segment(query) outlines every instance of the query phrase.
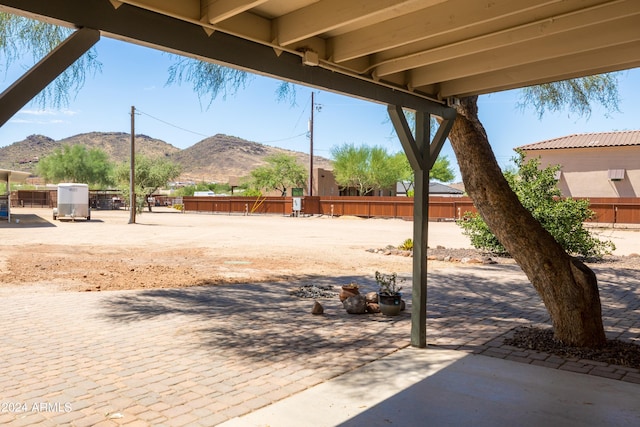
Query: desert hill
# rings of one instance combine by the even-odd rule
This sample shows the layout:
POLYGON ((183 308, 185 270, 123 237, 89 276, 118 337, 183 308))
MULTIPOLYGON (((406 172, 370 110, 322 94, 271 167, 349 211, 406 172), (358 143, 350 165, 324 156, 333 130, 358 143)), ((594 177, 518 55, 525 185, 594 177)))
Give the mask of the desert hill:
MULTIPOLYGON (((256 167, 266 164, 265 158, 274 154, 285 153, 296 157, 300 163, 308 167, 309 159, 309 154, 269 146, 226 135, 219 134, 203 140, 186 149, 179 151, 170 157, 183 166, 183 178, 195 181, 211 181, 226 182, 230 176, 242 177, 247 175, 256 167)), ((331 164, 329 160, 318 156, 314 156, 314 167, 329 168, 331 164)))
MULTIPOLYGON (((231 136, 219 134, 203 140, 183 150, 179 149, 164 141, 144 135, 136 135, 136 152, 151 157, 167 157, 182 165, 183 173, 179 180, 186 181, 208 181, 227 182, 230 176, 242 177, 247 175, 255 168, 266 163, 265 158, 273 154, 286 153, 295 156, 301 164, 308 166, 309 160, 308 154, 273 147, 231 136)), ((57 148, 65 144, 73 145, 81 144, 89 148, 98 148, 106 152, 112 161, 119 163, 129 159, 130 134, 119 132, 92 132, 69 137, 57 141, 42 135, 34 135, 5 147, 0 147, 0 168, 30 172, 35 173, 38 159, 49 155, 57 148)), ((330 160, 318 156, 314 156, 314 167, 330 168, 330 160)))

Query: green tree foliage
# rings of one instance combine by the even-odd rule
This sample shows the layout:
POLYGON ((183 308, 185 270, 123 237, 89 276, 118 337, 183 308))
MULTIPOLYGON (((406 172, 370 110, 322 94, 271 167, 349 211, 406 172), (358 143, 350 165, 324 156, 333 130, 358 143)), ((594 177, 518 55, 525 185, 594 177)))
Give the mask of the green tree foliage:
POLYGON ((619 111, 618 105, 619 101, 617 73, 596 75, 527 87, 522 90, 519 105, 521 109, 532 107, 541 119, 547 110, 554 112, 563 111, 566 107, 571 113, 587 117, 591 115, 591 104, 595 102, 600 104, 611 111, 619 111))
MULTIPOLYGON (((26 18, 8 13, 0 13, 0 55, 6 68, 17 62, 22 62, 22 65, 31 65, 23 63, 28 59, 24 58, 26 53, 31 53, 31 60, 33 65, 48 54, 75 30, 68 28, 54 25, 26 18)), ((36 99, 42 108, 49 105, 56 107, 68 105, 70 94, 76 93, 83 86, 87 76, 91 76, 100 71, 102 65, 97 59, 97 52, 93 47, 41 92, 36 99)))
POLYGON ((107 186, 113 184, 112 175, 113 165, 109 160, 108 155, 103 151, 97 148, 88 149, 83 145, 78 144, 73 146, 67 145, 55 149, 53 153, 45 157, 38 162, 37 170, 38 174, 48 182, 58 183, 65 182, 86 183, 93 187, 107 186))
MULTIPOLYGON (((135 192, 137 197, 136 206, 140 209, 146 202, 150 212, 152 208, 149 199, 160 188, 166 187, 167 183, 175 179, 180 175, 181 171, 180 165, 167 159, 161 157, 157 158, 152 158, 141 155, 137 155, 135 161, 135 192)), ((130 161, 117 166, 115 170, 115 176, 116 180, 120 185, 127 201, 129 196, 130 174, 130 161)))
MULTIPOLYGON (((332 148, 333 170, 337 184, 343 188, 355 188, 360 195, 366 195, 377 189, 394 188, 397 182, 401 182, 407 191, 414 183, 414 173, 405 154, 401 152, 391 155, 383 148, 379 147, 357 146, 353 144, 344 144, 332 148)), ((445 182, 453 180, 454 174, 446 155, 436 161, 430 173, 430 178, 445 182)))
MULTIPOLYGON (((583 224, 595 214, 589 208, 589 200, 577 200, 569 198, 562 198, 553 175, 561 169, 559 165, 549 167, 541 169, 539 159, 530 159, 525 161, 524 152, 518 151, 518 156, 513 159, 516 169, 504 172, 505 177, 511 189, 515 192, 523 206, 528 210, 568 253, 585 257, 594 257, 599 258, 611 252, 615 247, 611 241, 602 241, 590 234, 583 224)), ((508 252, 491 231, 480 215, 467 212, 462 220, 458 222, 474 247, 493 253, 504 255, 508 252)))
MULTIPOLYGON (((207 62, 199 61, 194 59, 175 56, 176 60, 169 68, 169 76, 167 84, 173 84, 190 83, 193 89, 198 95, 201 102, 203 98, 209 97, 208 106, 210 106, 217 96, 222 93, 224 99, 229 94, 234 95, 238 89, 245 87, 251 77, 247 72, 230 68, 207 62)), ((283 90, 282 98, 287 97, 286 89, 283 90)))
POLYGON ((250 175, 250 186, 257 190, 264 190, 268 191, 275 190, 279 190, 282 196, 285 196, 287 188, 292 187, 300 187, 304 188, 306 184, 308 173, 307 169, 298 163, 295 157, 283 153, 270 156, 264 160, 268 163, 253 170, 250 175))
POLYGON ((371 194, 374 190, 392 188, 400 180, 404 173, 402 159, 395 155, 390 155, 385 149, 380 147, 358 146, 351 144, 345 144, 331 148, 331 152, 333 160, 333 171, 337 184, 343 188, 355 188, 361 196, 371 194))

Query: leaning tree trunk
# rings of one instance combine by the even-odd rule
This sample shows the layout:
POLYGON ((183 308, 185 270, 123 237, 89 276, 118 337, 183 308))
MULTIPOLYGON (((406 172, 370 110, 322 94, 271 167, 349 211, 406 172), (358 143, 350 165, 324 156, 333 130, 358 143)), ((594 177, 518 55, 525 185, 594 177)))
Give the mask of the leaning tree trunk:
POLYGON ((478 212, 498 239, 523 270, 541 297, 551 317, 556 338, 566 344, 589 347, 601 346, 606 340, 602 321, 601 308, 596 276, 593 271, 577 259, 571 257, 522 205, 508 184, 496 161, 485 131, 478 118, 477 97, 463 98, 457 109, 458 115, 449 135, 450 141, 456 155, 466 191, 473 200, 478 212))

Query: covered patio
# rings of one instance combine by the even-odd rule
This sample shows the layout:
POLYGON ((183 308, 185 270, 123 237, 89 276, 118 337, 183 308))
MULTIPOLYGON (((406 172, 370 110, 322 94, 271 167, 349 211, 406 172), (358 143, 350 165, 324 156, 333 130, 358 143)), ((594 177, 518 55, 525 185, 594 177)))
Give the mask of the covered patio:
POLYGON ((78 30, 0 96, 0 124, 4 123, 54 78, 98 41, 101 36, 111 37, 183 55, 385 104, 415 174, 413 301, 411 343, 418 347, 426 346, 428 199, 428 173, 447 137, 456 115, 454 107, 461 97, 626 69, 640 66, 640 3, 634 0, 542 1, 411 0, 382 1, 302 0, 237 0, 219 1, 197 0, 0 0, 0 10, 67 26, 78 30), (405 109, 416 113, 416 131, 412 131, 405 116, 405 109), (441 123, 435 135, 431 135, 429 119, 439 116, 441 123))

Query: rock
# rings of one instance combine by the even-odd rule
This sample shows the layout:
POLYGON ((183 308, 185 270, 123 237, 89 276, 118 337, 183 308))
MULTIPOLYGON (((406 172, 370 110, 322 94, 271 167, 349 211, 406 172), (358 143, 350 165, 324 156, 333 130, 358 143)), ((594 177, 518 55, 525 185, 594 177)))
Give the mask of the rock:
POLYGON ((356 295, 343 300, 343 306, 349 314, 362 314, 366 313, 366 297, 363 295, 356 295))
POLYGON ((374 303, 368 302, 366 304, 366 311, 369 313, 380 313, 380 308, 378 303, 374 303))
POLYGON ((483 262, 483 261, 477 258, 468 258, 466 257, 461 259, 462 263, 471 264, 482 264, 483 262))
POLYGON ((339 298, 342 302, 349 298, 359 294, 359 289, 354 287, 355 288, 351 288, 343 287, 339 293, 339 298))
POLYGON ((378 294, 375 292, 370 292, 365 295, 366 301, 368 303, 378 303, 378 294))
POLYGON ((487 264, 489 265, 493 264, 497 264, 498 262, 489 257, 487 257, 482 260, 483 264, 487 264))
POLYGON ((311 312, 315 315, 321 315, 324 313, 324 309, 322 305, 317 301, 315 301, 311 312))

